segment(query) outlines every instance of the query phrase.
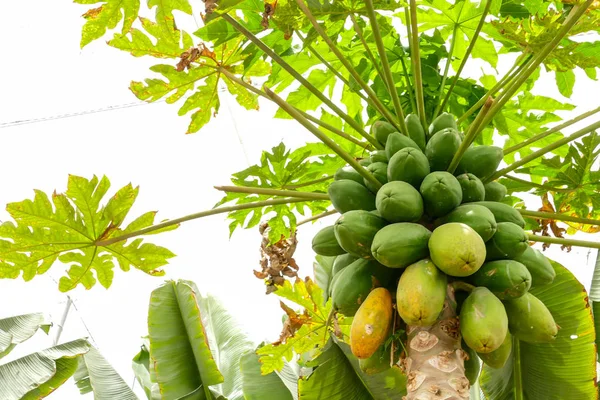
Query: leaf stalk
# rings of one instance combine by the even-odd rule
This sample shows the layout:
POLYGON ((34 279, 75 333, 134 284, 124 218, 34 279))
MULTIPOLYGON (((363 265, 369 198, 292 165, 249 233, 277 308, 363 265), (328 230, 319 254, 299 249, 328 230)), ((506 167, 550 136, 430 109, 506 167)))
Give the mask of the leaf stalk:
POLYGON ((526 218, 537 219, 564 221, 572 222, 587 225, 593 225, 600 226, 600 220, 596 220, 587 218, 574 217, 560 213, 554 213, 535 211, 519 209, 520 214, 526 218))
POLYGON ((428 126, 425 111, 424 95, 422 77, 422 72, 420 55, 418 31, 417 8, 416 0, 410 0, 409 5, 411 40, 411 58, 413 66, 413 74, 415 81, 415 88, 418 114, 424 129, 428 126))
POLYGON ((585 241, 572 239, 560 238, 545 236, 541 236, 530 234, 528 234, 528 240, 531 241, 546 243, 555 244, 559 244, 569 246, 573 246, 591 248, 600 249, 600 242, 585 241))
POLYGON ((229 193, 242 193, 275 196, 281 196, 303 198, 311 200, 329 200, 329 196, 325 193, 303 192, 297 191, 262 188, 256 187, 234 186, 215 186, 215 190, 223 191, 229 193))

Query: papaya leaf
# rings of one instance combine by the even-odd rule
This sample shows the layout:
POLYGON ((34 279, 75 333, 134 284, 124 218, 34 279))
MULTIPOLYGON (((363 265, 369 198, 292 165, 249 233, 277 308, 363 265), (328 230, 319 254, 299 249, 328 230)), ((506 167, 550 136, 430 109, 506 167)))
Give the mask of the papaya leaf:
MULTIPOLYGON (((173 11, 179 11, 191 15, 192 13, 192 8, 188 1, 189 0, 147 0, 148 8, 152 9, 156 6, 155 17, 156 22, 163 32, 161 36, 166 37, 174 33, 172 27, 174 24, 174 18, 173 11)), ((176 37, 172 35, 173 41, 175 41, 176 37)))
POLYGON ((301 353, 313 351, 318 355, 329 338, 327 322, 332 306, 331 300, 324 303, 324 293, 309 277, 304 281, 298 278, 293 286, 289 281, 285 281, 283 285, 279 286, 275 292, 280 297, 290 301, 304 308, 304 314, 298 314, 282 303, 282 306, 288 315, 288 319, 285 325, 280 340, 275 343, 265 345, 257 350, 261 364, 261 372, 265 374, 282 370, 285 365, 284 360, 290 361, 295 353, 301 353))
MULTIPOLYGON (((153 225, 156 212, 145 213, 124 227, 123 223, 137 197, 140 188, 129 184, 120 189, 103 206, 99 205, 111 186, 107 177, 99 179, 95 176, 90 180, 70 174, 65 194, 53 193, 51 199, 43 192, 36 189, 34 199, 8 204, 6 209, 14 221, 8 221, 0 225, 0 278, 16 279, 22 274, 24 280, 28 281, 46 272, 58 261, 68 264, 67 276, 60 277, 59 290, 65 292, 73 289, 80 284, 89 290, 98 280, 106 289, 111 285, 114 275, 114 269, 117 265, 124 271, 135 268, 153 276, 165 275, 161 268, 175 255, 167 249, 144 241, 140 238, 103 245, 103 241, 153 225)), ((174 229, 174 226, 153 233, 174 229)))
POLYGON ((113 38, 107 42, 109 46, 128 52, 134 56, 139 57, 147 55, 157 58, 179 58, 182 53, 193 46, 193 41, 189 34, 184 31, 178 30, 172 23, 170 27, 172 34, 163 37, 161 28, 154 22, 146 18, 140 17, 139 19, 143 27, 144 31, 134 28, 130 29, 128 33, 115 34, 113 38), (148 34, 144 33, 145 30, 148 34))
MULTIPOLYGON (((567 399, 578 400, 597 398, 596 369, 596 354, 594 325, 587 294, 584 288, 568 270, 556 262, 551 262, 556 272, 556 277, 552 285, 532 288, 531 293, 540 299, 549 309, 560 328, 556 340, 550 343, 533 344, 520 342, 520 360, 522 374, 521 378, 524 397, 531 400, 558 400, 567 399)), ((484 366, 480 380, 482 389, 487 399, 500 400, 513 399, 513 359, 509 360, 503 368, 495 369, 484 366)))
POLYGON ((82 35, 80 45, 82 48, 91 42, 102 37, 108 29, 114 29, 121 22, 123 23, 122 32, 124 34, 129 31, 139 12, 140 4, 140 0, 73 0, 78 4, 95 4, 102 3, 99 7, 90 9, 82 15, 86 21, 82 29, 82 35))
POLYGON ((1 358, 7 355, 13 350, 15 346, 29 339, 39 330, 41 330, 48 334, 51 324, 43 313, 32 313, 1 319, 0 320, 0 358, 1 358))

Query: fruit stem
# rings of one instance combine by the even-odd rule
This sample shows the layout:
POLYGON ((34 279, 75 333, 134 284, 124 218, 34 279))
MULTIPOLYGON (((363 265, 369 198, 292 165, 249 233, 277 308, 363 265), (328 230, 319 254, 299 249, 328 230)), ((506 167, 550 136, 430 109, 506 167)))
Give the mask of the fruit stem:
MULTIPOLYGON (((363 142, 352 136, 338 129, 297 108, 295 109, 306 118, 312 122, 347 140, 366 149, 371 149, 373 148, 368 142, 363 142)), ((221 73, 234 82, 242 86, 256 94, 272 102, 272 100, 266 93, 247 82, 239 78, 223 67, 219 67, 221 73)))
POLYGON ((378 189, 383 185, 367 170, 363 167, 349 154, 336 143, 313 125, 299 113, 288 103, 286 102, 266 86, 262 86, 267 95, 289 114, 326 145, 342 158, 360 174, 378 189))
POLYGON ((574 133, 567 137, 561 139, 527 156, 526 156, 503 169, 498 171, 486 180, 485 183, 496 179, 518 168, 523 165, 528 163, 558 148, 563 145, 582 137, 600 127, 600 121, 596 122, 574 133))
POLYGON ((271 189, 255 187, 233 186, 215 186, 215 190, 223 191, 229 193, 243 193, 276 196, 285 196, 309 199, 310 200, 329 200, 329 196, 324 193, 319 193, 285 190, 271 189))
POLYGON ((365 5, 372 29, 375 41, 381 61, 385 77, 384 81, 387 82, 388 90, 391 96, 395 111, 398 118, 401 133, 408 137, 409 136, 402 107, 391 71, 385 47, 382 38, 372 0, 365 0, 365 5))
POLYGON ((437 117, 440 111, 442 111, 448 102, 452 92, 459 79, 462 72, 470 56, 478 38, 484 24, 486 18, 490 9, 492 1, 491 0, 487 0, 482 14, 477 27, 475 31, 472 39, 463 58, 459 67, 453 79, 450 87, 443 101, 434 114, 433 118, 437 117))
POLYGON ((505 156, 514 152, 530 144, 540 140, 567 127, 576 123, 596 113, 600 112, 600 107, 597 108, 582 114, 570 120, 564 122, 524 141, 508 148, 503 151, 505 156))
MULTIPOLYGON (((323 63, 328 70, 329 70, 349 88, 351 88, 351 83, 337 70, 310 44, 306 44, 306 37, 303 37, 301 33, 296 30, 295 32, 302 42, 305 47, 316 57, 323 63)), ((365 101, 369 103, 369 99, 362 92, 353 90, 354 94, 355 93, 365 101)))
POLYGON ((345 121, 361 135, 377 148, 381 149, 383 147, 370 135, 351 117, 345 113, 319 90, 307 80, 289 64, 278 55, 263 42, 228 14, 223 14, 222 17, 273 60, 294 77, 299 83, 305 87, 345 121))
POLYGON ((330 210, 314 216, 303 220, 298 222, 295 226, 300 226, 306 223, 314 221, 334 214, 337 213, 337 210, 330 210))
POLYGON ((513 81, 511 81, 490 111, 482 123, 480 129, 488 125, 494 117, 521 87, 530 76, 556 47, 585 12, 588 7, 592 4, 594 0, 586 0, 585 3, 578 4, 573 7, 562 26, 552 38, 549 43, 538 52, 522 71, 520 71, 513 81))
POLYGON ((440 84, 439 91, 438 95, 436 99, 436 103, 438 103, 432 116, 433 121, 438 115, 443 105, 443 102, 440 102, 444 93, 444 89, 446 82, 450 66, 452 62, 452 58, 455 47, 456 42, 456 38, 460 25, 456 24, 453 30, 452 37, 446 63, 442 80, 440 84))
POLYGON ((522 373, 520 351, 520 340, 513 336, 512 341, 513 339, 513 368, 514 390, 514 400, 523 400, 523 388, 522 373))
POLYGON ((486 102, 489 97, 490 97, 499 91, 519 73, 529 61, 533 55, 527 55, 524 51, 517 59, 515 63, 502 79, 495 84, 483 97, 457 120, 457 124, 461 124, 463 122, 486 102), (520 63, 522 59, 527 56, 526 60, 522 63, 520 63))
POLYGON ((302 187, 310 186, 316 184, 326 181, 327 181, 334 178, 334 176, 330 175, 321 178, 306 182, 296 184, 286 185, 282 187, 282 189, 289 190, 293 190, 302 187))
POLYGON ((567 246, 573 246, 591 248, 600 249, 600 242, 584 241, 572 239, 560 238, 545 236, 541 236, 530 234, 528 234, 528 240, 531 241, 546 243, 566 245, 567 246))
POLYGON ((564 221, 572 222, 587 225, 593 225, 600 226, 600 220, 596 220, 592 219, 575 217, 559 213, 552 213, 526 210, 518 209, 521 215, 528 218, 537 219, 564 221))
POLYGON ((138 236, 144 235, 169 227, 177 225, 184 222, 209 216, 224 213, 247 209, 267 207, 268 206, 286 204, 309 201, 305 198, 285 198, 281 199, 274 199, 225 207, 221 207, 192 214, 175 219, 166 221, 140 230, 127 233, 123 235, 95 242, 92 244, 99 247, 106 246, 138 236))
POLYGON ((470 126, 465 136, 453 158, 447 170, 449 172, 453 174, 460 162, 464 154, 467 150, 476 137, 479 132, 479 127, 482 121, 488 113, 494 102, 493 98, 488 98, 478 114, 476 118, 470 126))
POLYGON ((455 281, 448 284, 456 291, 460 290, 465 292, 470 293, 475 289, 475 286, 465 282, 461 281, 455 281))
POLYGON ((321 36, 330 49, 344 66, 356 81, 367 94, 371 101, 367 101, 383 115, 399 130, 402 126, 398 121, 381 102, 374 91, 364 81, 360 75, 355 69, 350 62, 343 54, 319 24, 307 6, 305 5, 304 0, 296 0, 296 3, 303 13, 311 23, 316 32, 321 36))
POLYGON ((416 0, 409 0, 409 8, 411 31, 411 58, 413 65, 413 74, 415 81, 415 86, 417 105, 418 114, 424 129, 427 129, 427 119, 425 113, 424 95, 423 88, 421 64, 420 55, 418 31, 417 10, 416 0))

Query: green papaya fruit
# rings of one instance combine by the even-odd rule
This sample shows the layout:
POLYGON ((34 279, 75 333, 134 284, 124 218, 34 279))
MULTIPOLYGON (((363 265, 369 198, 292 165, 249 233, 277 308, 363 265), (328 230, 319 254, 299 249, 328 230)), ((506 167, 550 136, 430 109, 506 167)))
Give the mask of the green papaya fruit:
POLYGON ((395 153, 389 161, 387 175, 388 181, 403 181, 409 183, 415 188, 419 188, 424 178, 429 174, 430 170, 429 163, 426 156, 418 149, 407 147, 395 153))
POLYGON ((506 204, 497 202, 489 201, 484 201, 480 202, 475 202, 471 204, 481 205, 489 209, 494 215, 495 219, 497 223, 504 222, 511 222, 523 228, 525 227, 525 222, 518 210, 506 204))
POLYGON ((390 361, 390 351, 385 349, 385 345, 381 345, 377 350, 372 356, 366 359, 359 359, 359 366, 362 372, 368 375, 374 375, 385 371, 391 368, 390 361))
POLYGON ((419 147, 424 152, 426 145, 426 136, 425 131, 417 115, 411 113, 406 116, 405 121, 407 128, 409 136, 419 147))
POLYGON ((441 130, 446 128, 450 128, 458 131, 458 127, 454 115, 444 112, 434 119, 430 125, 428 131, 428 140, 436 133, 441 130))
MULTIPOLYGON (((381 162, 374 162, 367 167, 367 170, 373 174, 378 181, 382 184, 387 183, 387 174, 388 164, 381 162)), ((364 184, 372 193, 376 193, 378 191, 378 187, 377 187, 367 179, 363 179, 364 184)))
POLYGON ((462 305, 460 313, 460 328, 462 336, 468 346, 479 353, 489 353, 499 348, 505 339, 508 332, 508 319, 507 314, 501 301, 488 289, 484 287, 476 287, 471 293, 462 305))
POLYGON ((530 289, 532 281, 531 275, 525 266, 519 262, 512 260, 498 260, 496 261, 486 262, 478 271, 469 277, 469 282, 476 286, 482 286, 487 288, 501 300, 516 298, 522 296, 530 289))
POLYGON ((334 261, 332 268, 332 276, 336 275, 339 272, 358 259, 358 258, 346 253, 346 254, 339 255, 334 261))
POLYGON ((375 210, 375 195, 363 185, 348 179, 342 179, 331 183, 328 188, 328 193, 333 206, 338 212, 343 213, 354 210, 364 210, 368 211, 375 210))
POLYGON ((328 297, 331 298, 333 290, 333 288, 336 282, 340 275, 339 271, 338 273, 334 274, 332 274, 332 277, 328 287, 328 297))
POLYGON ((484 185, 479 178, 472 174, 471 173, 457 175, 457 179, 461 186, 463 195, 462 199, 462 203, 466 203, 479 201, 483 201, 486 194, 485 190, 484 185))
POLYGON ((358 162, 361 166, 366 167, 371 164, 371 162, 370 158, 365 158, 358 160, 358 162))
POLYGON ((345 180, 351 180, 363 185, 363 176, 359 173, 351 166, 345 166, 340 168, 335 172, 334 177, 334 181, 345 180))
POLYGON ((414 223, 405 222, 387 225, 376 233, 371 246, 371 252, 374 258, 382 264, 391 268, 402 268, 428 256, 428 244, 431 233, 428 229, 421 225, 414 223))
POLYGON ((398 181, 393 181, 385 184, 380 188, 376 195, 376 207, 382 217, 389 222, 416 222, 423 216, 423 201, 419 192, 412 186, 406 182, 398 181))
POLYGON ((485 201, 499 202, 503 200, 507 193, 507 187, 502 184, 496 181, 492 181, 484 184, 485 192, 485 201))
POLYGON ((523 264, 528 270, 532 277, 532 287, 541 286, 552 283, 556 275, 555 271, 548 259, 539 251, 528 246, 522 254, 513 259, 523 264))
POLYGON ((425 177, 420 187, 420 192, 423 198, 425 213, 432 218, 436 218, 447 214, 461 204, 462 198, 462 189, 460 184, 456 178, 450 173, 443 171, 437 171, 429 174, 425 177))
POLYGON ((446 128, 439 131, 432 136, 426 145, 425 154, 429 162, 431 171, 446 171, 458 149, 462 141, 457 130, 450 128, 446 128))
POLYGON ((347 316, 353 316, 367 297, 371 290, 386 284, 386 276, 381 276, 384 267, 373 261, 369 260, 359 259, 348 266, 338 273, 332 291, 332 299, 334 307, 340 312, 347 316))
POLYGON ((475 204, 469 203, 461 205, 445 216, 436 221, 436 226, 451 222, 456 222, 466 224, 475 230, 485 242, 492 238, 497 229, 497 224, 491 211, 485 207, 475 204))
POLYGON ((527 293, 519 298, 504 301, 504 303, 508 317, 510 331, 517 339, 530 343, 549 343, 556 339, 558 332, 558 327, 551 313, 541 300, 540 300, 531 293, 527 293))
POLYGON ((481 145, 469 147, 465 152, 459 163, 455 172, 456 174, 471 173, 481 179, 484 179, 492 175, 496 170, 503 158, 503 151, 500 147, 481 145))
POLYGON ((468 380, 470 385, 474 385, 478 378, 481 371, 481 363, 478 356, 477 352, 472 349, 465 344, 463 339, 462 344, 462 350, 466 353, 467 357, 464 361, 465 375, 468 380))
POLYGON ((374 136, 377 141, 383 146, 385 146, 388 136, 393 133, 398 131, 393 125, 386 121, 380 120, 373 123, 371 127, 371 135, 374 136))
POLYGON ((385 152, 388 160, 392 158, 396 153, 404 148, 414 148, 420 151, 421 150, 417 144, 413 140, 406 136, 399 133, 395 133, 390 135, 389 134, 385 147, 385 152))
POLYGON ((519 256, 529 247, 528 242, 528 236, 524 230, 519 226, 510 222, 501 222, 497 224, 497 230, 493 237, 486 243, 486 260, 514 259, 514 258, 519 256))
POLYGON ((437 319, 443 308, 446 296, 447 284, 447 276, 438 269, 430 259, 423 259, 407 267, 402 274, 398 283, 396 296, 397 310, 400 316, 407 325, 428 326, 433 324, 437 319))
POLYGON ((369 212, 362 210, 355 210, 344 213, 336 222, 334 226, 335 235, 340 246, 348 253, 358 258, 372 258, 371 247, 375 234, 386 225, 385 221, 381 218, 369 212))
POLYGON ((373 210, 369 212, 381 218, 382 218, 382 217, 379 211, 377 210, 373 210))
POLYGON ((445 273, 452 276, 461 277, 469 276, 477 271, 483 264, 485 260, 485 244, 479 234, 466 224, 452 222, 440 226, 435 229, 430 238, 428 245, 431 259, 436 266, 445 273))
POLYGON ((506 337, 502 343, 499 348, 489 353, 484 353, 478 354, 481 360, 488 366, 495 369, 499 369, 503 367, 506 363, 511 355, 512 349, 512 335, 509 333, 507 333, 506 337))
POLYGON ((376 150, 371 153, 370 157, 371 163, 375 163, 380 162, 387 163, 388 159, 385 150, 376 150))
POLYGON ((338 243, 334 231, 334 225, 328 226, 322 229, 313 237, 312 244, 312 248, 315 253, 322 256, 335 256, 340 255, 345 253, 338 243))

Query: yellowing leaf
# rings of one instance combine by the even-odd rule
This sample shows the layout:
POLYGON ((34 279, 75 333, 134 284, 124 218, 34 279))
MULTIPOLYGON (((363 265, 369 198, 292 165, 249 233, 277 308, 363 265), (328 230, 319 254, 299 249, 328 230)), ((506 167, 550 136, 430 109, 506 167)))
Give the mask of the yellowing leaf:
POLYGON ((80 45, 82 48, 94 40, 100 38, 106 33, 107 29, 114 29, 123 20, 122 34, 126 33, 131 27, 138 14, 140 6, 140 0, 74 0, 75 3, 82 4, 97 4, 102 3, 99 7, 91 9, 82 16, 87 20, 82 29, 82 35, 80 45))

